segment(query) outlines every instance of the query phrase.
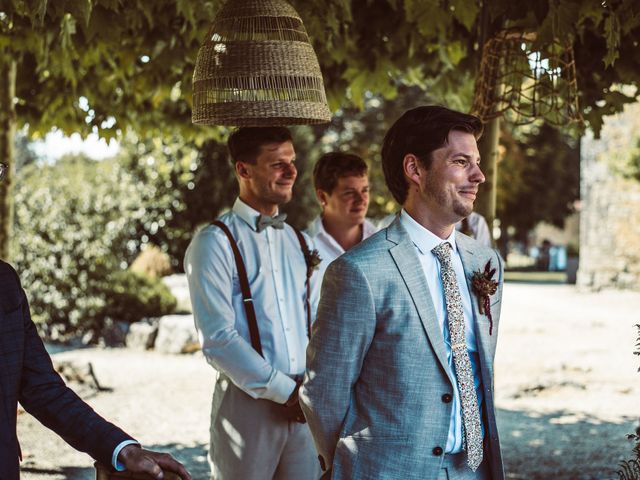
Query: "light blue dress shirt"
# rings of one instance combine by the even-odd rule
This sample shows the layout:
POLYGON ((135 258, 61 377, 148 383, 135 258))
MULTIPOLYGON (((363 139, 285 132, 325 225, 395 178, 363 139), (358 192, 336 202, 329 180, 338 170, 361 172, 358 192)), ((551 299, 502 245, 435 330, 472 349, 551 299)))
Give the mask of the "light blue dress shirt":
POLYGON ((125 440, 118 445, 114 450, 112 457, 112 465, 116 471, 125 471, 125 466, 118 461, 118 456, 121 450, 125 447, 132 444, 135 445, 139 445, 138 441, 132 440, 125 440))
MULTIPOLYGON (((450 339, 447 316, 445 296, 440 274, 440 264, 435 255, 430 251, 437 246, 446 241, 452 245, 452 262, 461 296, 465 323, 465 339, 471 362, 480 411, 483 398, 483 394, 481 386, 479 356, 475 330, 475 323, 471 300, 462 263, 455 240, 456 232, 455 228, 446 240, 441 239, 418 223, 403 209, 400 215, 402 225, 408 233, 416 248, 426 279, 440 327, 444 337, 449 367, 452 377, 456 378, 450 339)), ((461 453, 463 444, 461 406, 458 386, 456 382, 454 390, 450 428, 444 453, 461 453)))
MULTIPOLYGON (((305 367, 305 352, 308 341, 307 333, 306 294, 306 265, 299 241, 292 227, 286 224, 284 230, 269 227, 258 233, 256 223, 259 213, 238 198, 231 211, 221 216, 220 220, 228 226, 237 243, 245 264, 254 304, 264 358, 251 347, 248 325, 234 257, 229 241, 221 229, 212 225, 205 227, 196 234, 187 250, 184 265, 188 280, 195 321, 204 355, 212 366, 229 377, 235 384, 253 398, 267 399, 279 403, 285 403, 295 388, 295 383, 291 376, 304 373, 305 367)), ((311 307, 313 320, 317 304, 316 288, 317 274, 311 277, 311 307)), ((305 236, 310 249, 314 248, 310 239, 305 236)))

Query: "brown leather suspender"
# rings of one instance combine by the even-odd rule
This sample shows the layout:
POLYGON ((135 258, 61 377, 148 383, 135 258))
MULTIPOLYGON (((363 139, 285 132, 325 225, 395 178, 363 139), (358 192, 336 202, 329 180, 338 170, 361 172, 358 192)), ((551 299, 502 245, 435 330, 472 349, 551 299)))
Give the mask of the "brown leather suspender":
MULTIPOLYGON (((238 273, 243 300, 244 307, 248 323, 251 345, 260 355, 264 357, 262 350, 258 324, 245 265, 236 241, 228 227, 222 222, 218 220, 211 223, 217 226, 226 234, 233 252, 238 273)), ((305 299, 307 318, 307 336, 310 337, 311 323, 310 290, 310 278, 313 270, 307 265, 306 282, 306 301, 305 299)), ((308 246, 301 232, 294 228, 297 237, 304 255, 306 264, 310 255, 308 246)))
POLYGON ((246 270, 245 265, 236 242, 232 234, 227 226, 222 222, 217 220, 212 223, 221 228, 228 238, 235 258, 236 265, 238 272, 240 285, 243 298, 243 303, 248 323, 250 338, 252 346, 261 356, 264 356, 262 350, 259 331, 257 321, 246 270))

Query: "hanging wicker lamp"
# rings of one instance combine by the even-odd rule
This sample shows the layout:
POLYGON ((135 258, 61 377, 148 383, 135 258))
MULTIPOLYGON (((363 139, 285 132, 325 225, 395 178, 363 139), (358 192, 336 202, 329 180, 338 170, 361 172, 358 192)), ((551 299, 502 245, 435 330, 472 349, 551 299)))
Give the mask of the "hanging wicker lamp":
POLYGON ((193 103, 192 120, 194 124, 245 126, 280 126, 298 124, 316 124, 330 122, 331 114, 327 104, 323 81, 318 61, 300 17, 292 6, 283 0, 228 0, 217 14, 205 40, 198 52, 193 78, 193 103))

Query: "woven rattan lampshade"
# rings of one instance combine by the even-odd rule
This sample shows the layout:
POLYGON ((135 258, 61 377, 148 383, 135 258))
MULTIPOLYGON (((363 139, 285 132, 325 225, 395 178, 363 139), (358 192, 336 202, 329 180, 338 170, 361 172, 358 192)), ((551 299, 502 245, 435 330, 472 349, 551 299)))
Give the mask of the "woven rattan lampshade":
POLYGON ((228 0, 217 14, 207 36, 198 53, 193 78, 193 103, 192 120, 194 124, 246 126, 271 126, 326 123, 330 121, 331 116, 327 103, 319 64, 301 19, 293 7, 283 0, 228 0))

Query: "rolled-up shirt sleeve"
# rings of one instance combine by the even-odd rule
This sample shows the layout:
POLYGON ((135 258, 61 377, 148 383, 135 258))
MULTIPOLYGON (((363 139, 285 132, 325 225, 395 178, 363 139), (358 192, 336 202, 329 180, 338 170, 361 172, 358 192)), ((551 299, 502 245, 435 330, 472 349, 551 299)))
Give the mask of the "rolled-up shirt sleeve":
POLYGON ((228 240, 222 231, 216 227, 209 227, 197 233, 186 253, 184 265, 188 280, 195 322, 203 352, 208 362, 216 369, 230 378, 232 382, 253 398, 267 399, 279 403, 285 403, 295 388, 295 381, 283 372, 276 369, 254 350, 250 343, 240 335, 236 328, 236 315, 233 304, 233 277, 235 269, 235 260, 228 240))

